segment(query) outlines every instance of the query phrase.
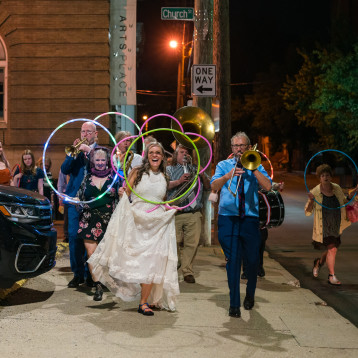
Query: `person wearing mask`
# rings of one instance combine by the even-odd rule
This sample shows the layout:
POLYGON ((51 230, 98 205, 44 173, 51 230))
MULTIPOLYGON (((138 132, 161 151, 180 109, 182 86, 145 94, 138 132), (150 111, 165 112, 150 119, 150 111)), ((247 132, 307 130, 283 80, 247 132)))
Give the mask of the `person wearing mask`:
MULTIPOLYGON (((78 238, 84 241, 88 259, 93 253, 102 239, 107 228, 108 223, 115 208, 118 197, 118 187, 119 181, 116 182, 109 191, 99 199, 87 204, 83 204, 79 220, 78 238)), ((81 201, 89 201, 102 195, 111 185, 114 179, 114 176, 110 160, 110 151, 104 147, 98 146, 90 152, 90 172, 86 175, 76 196, 81 201)), ((93 298, 96 302, 102 300, 103 291, 100 282, 95 282, 96 291, 93 298)))

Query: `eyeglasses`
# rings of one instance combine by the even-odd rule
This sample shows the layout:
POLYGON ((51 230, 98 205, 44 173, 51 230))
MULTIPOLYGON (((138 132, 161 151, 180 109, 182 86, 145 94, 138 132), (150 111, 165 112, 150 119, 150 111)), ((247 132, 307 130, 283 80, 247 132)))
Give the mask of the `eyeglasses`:
POLYGON ((230 146, 233 148, 245 148, 249 145, 247 144, 235 144, 230 146))
POLYGON ((94 131, 86 130, 81 130, 81 134, 90 134, 94 133, 94 131))

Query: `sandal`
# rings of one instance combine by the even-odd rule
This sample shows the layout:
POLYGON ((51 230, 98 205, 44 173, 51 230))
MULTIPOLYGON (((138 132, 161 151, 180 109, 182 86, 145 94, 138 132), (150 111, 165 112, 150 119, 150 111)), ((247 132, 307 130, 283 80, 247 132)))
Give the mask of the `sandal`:
POLYGON ((149 307, 148 303, 143 303, 145 304, 139 304, 138 311, 138 313, 140 313, 146 316, 153 316, 154 314, 154 313, 150 307, 149 307))
POLYGON ((341 283, 337 278, 335 274, 333 275, 329 274, 328 277, 328 283, 332 285, 340 286, 341 284, 341 283))
POLYGON ((320 269, 320 268, 324 265, 320 263, 320 258, 316 258, 314 261, 313 270, 312 268, 312 273, 314 277, 318 277, 318 276, 320 269))
POLYGON ((160 307, 156 306, 157 305, 152 305, 148 304, 148 307, 152 310, 160 310, 160 307))

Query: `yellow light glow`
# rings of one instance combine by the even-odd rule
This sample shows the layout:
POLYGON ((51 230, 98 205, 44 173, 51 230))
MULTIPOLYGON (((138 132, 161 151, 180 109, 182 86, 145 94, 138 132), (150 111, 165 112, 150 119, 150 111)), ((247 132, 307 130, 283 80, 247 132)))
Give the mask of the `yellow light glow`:
POLYGON ((148 119, 148 116, 147 115, 143 115, 143 117, 142 117, 144 121, 148 119))
POLYGON ((178 47, 178 42, 176 40, 172 40, 169 42, 169 46, 174 49, 178 47))

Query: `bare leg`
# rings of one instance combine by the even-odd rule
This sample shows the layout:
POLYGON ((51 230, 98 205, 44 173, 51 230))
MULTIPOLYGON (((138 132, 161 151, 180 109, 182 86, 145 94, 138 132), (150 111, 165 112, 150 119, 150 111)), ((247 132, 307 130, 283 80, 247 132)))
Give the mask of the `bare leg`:
POLYGON ((148 298, 150 294, 153 284, 141 284, 141 297, 140 304, 138 310, 138 312, 144 314, 142 315, 150 316, 154 315, 154 313, 147 303, 148 298))
POLYGON ((140 304, 142 304, 146 303, 150 294, 153 284, 141 284, 142 291, 141 292, 141 297, 140 304))
POLYGON ((326 261, 328 250, 324 251, 320 259, 319 263, 322 267, 326 261))
MULTIPOLYGON (((85 250, 86 248, 87 254, 88 259, 89 259, 96 249, 98 245, 98 243, 94 241, 88 240, 84 240, 85 250)), ((92 266, 90 265, 88 265, 90 273, 93 279, 92 272, 92 266)), ((97 280, 92 279, 95 281, 97 280)))
POLYGON ((326 257, 326 261, 328 269, 330 274, 333 275, 335 274, 334 267, 335 269, 335 261, 337 250, 337 248, 332 244, 327 247, 328 248, 328 252, 326 257))

